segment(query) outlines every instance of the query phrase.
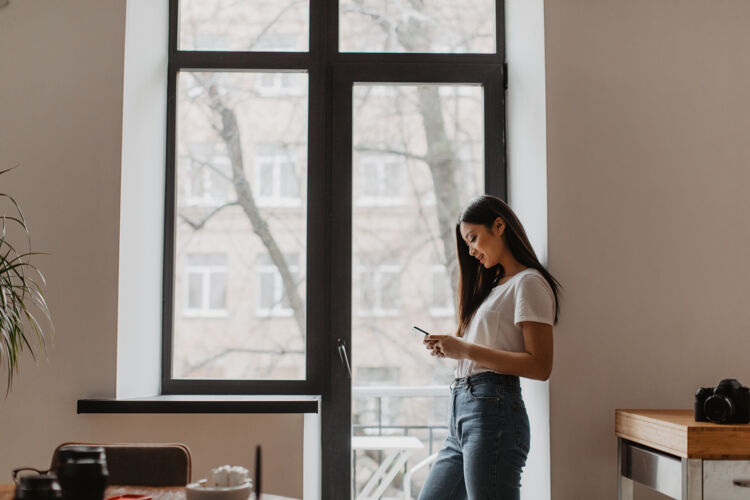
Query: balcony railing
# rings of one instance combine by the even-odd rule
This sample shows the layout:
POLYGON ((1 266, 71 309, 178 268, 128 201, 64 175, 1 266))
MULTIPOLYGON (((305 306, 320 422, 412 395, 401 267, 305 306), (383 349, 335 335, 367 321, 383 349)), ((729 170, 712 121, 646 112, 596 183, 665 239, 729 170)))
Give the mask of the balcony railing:
POLYGON ((388 437, 401 436, 416 436, 425 448, 412 455, 406 450, 398 451, 391 440, 387 448, 379 450, 369 446, 367 451, 355 449, 353 455, 353 482, 356 500, 367 498, 404 498, 411 490, 411 485, 404 485, 403 480, 414 463, 422 461, 437 451, 448 431, 448 405, 449 389, 445 386, 356 386, 352 388, 354 421, 364 423, 354 423, 352 427, 353 436, 380 436, 387 438, 382 441, 388 444, 388 437), (444 415, 438 415, 433 419, 442 423, 436 424, 429 422, 429 411, 416 418, 405 415, 401 408, 394 408, 383 403, 385 399, 441 398, 443 402, 432 402, 425 405, 431 410, 442 407, 444 415), (364 477, 357 477, 357 461, 359 453, 365 453, 376 461, 377 466, 364 477), (396 453, 402 453, 399 457, 403 464, 399 472, 386 473, 389 464, 399 464, 396 453), (370 494, 376 485, 375 492, 382 490, 382 494, 374 496, 370 494), (363 403, 368 407, 361 409, 363 403), (359 406, 361 414, 356 413, 359 406))

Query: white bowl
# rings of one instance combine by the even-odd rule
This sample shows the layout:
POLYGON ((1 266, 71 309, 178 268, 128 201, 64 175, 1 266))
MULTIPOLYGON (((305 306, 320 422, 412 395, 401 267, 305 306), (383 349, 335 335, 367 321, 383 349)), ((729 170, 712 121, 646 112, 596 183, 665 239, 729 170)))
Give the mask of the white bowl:
POLYGON ((187 500, 248 500, 252 489, 252 484, 248 482, 242 485, 227 487, 214 487, 202 486, 198 483, 191 483, 186 486, 186 494, 187 500))

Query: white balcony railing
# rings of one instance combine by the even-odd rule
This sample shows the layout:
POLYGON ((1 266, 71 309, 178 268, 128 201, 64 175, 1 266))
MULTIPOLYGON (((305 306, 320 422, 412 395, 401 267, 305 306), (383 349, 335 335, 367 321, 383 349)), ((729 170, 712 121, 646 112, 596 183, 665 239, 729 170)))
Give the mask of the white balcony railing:
POLYGON ((450 393, 447 385, 431 386, 356 386, 352 388, 353 412, 353 485, 356 499, 412 499, 411 477, 414 473, 430 464, 431 460, 448 431, 448 398, 450 393), (407 409, 404 399, 411 399, 414 407, 407 409), (418 404, 413 398, 427 399, 418 404), (429 402, 433 398, 440 400, 429 402))

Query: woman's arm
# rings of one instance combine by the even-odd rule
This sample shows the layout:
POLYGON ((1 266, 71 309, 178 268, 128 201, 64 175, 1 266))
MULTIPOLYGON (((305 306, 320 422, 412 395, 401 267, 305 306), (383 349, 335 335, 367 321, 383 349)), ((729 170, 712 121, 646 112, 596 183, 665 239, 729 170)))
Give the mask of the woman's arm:
POLYGON ((452 335, 430 335, 425 338, 425 342, 435 355, 458 359, 467 358, 496 372, 544 381, 548 379, 552 370, 553 358, 553 343, 552 326, 543 323, 533 322, 522 322, 521 326, 524 339, 525 352, 511 352, 474 344, 452 335))

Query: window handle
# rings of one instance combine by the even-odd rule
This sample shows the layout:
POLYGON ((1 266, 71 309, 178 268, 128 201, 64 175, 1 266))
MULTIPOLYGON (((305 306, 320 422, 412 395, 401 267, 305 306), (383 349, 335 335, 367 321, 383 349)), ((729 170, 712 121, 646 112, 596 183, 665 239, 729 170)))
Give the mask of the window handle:
POLYGON ((340 337, 337 341, 337 348, 340 359, 342 364, 347 368, 348 378, 351 378, 351 368, 348 359, 346 351, 346 344, 340 337))
POLYGON ((745 480, 741 480, 735 479, 734 481, 733 479, 733 484, 740 487, 744 487, 746 488, 750 487, 750 480, 744 479, 745 480))

